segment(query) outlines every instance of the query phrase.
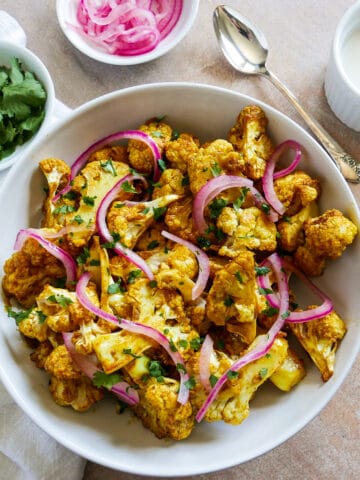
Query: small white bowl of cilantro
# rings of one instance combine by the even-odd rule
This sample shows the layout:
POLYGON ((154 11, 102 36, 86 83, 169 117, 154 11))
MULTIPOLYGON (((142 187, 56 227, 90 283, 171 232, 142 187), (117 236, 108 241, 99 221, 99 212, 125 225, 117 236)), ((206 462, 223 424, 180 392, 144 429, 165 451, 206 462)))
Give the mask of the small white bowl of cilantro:
POLYGON ((35 139, 39 137, 51 120, 55 99, 54 86, 48 70, 36 55, 26 48, 6 41, 0 41, 0 171, 10 167, 21 157, 25 154, 28 147, 35 139))

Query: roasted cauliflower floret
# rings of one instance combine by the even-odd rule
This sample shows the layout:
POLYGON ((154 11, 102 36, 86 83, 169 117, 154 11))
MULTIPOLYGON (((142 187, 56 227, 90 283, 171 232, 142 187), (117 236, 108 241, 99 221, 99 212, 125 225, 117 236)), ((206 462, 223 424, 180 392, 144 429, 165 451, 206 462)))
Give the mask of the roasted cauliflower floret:
POLYGON ((224 245, 219 249, 219 254, 234 258, 239 252, 245 248, 252 250, 266 251, 271 252, 275 250, 277 245, 276 236, 276 227, 274 223, 270 221, 265 213, 256 207, 235 210, 229 207, 224 207, 217 220, 217 228, 227 235, 224 245))
POLYGON ((177 195, 180 197, 184 196, 187 192, 188 189, 184 183, 184 175, 179 169, 169 168, 164 170, 161 176, 154 189, 152 196, 153 199, 173 194, 177 195))
POLYGON ((78 302, 76 294, 67 290, 46 285, 45 287, 36 300, 38 308, 46 317, 46 323, 54 332, 67 332, 75 330, 81 323, 90 321, 95 317, 78 302))
POLYGON ((189 158, 188 167, 188 172, 190 184, 190 188, 193 194, 196 194, 209 180, 223 172, 226 173, 230 170, 230 166, 239 163, 239 153, 234 151, 233 146, 227 141, 222 139, 218 139, 199 149, 198 153, 189 158))
POLYGON ((56 283, 57 280, 63 280, 66 276, 65 269, 62 263, 52 255, 45 250, 36 240, 29 238, 24 244, 23 248, 19 251, 15 253, 5 262, 4 269, 5 275, 2 282, 2 287, 5 294, 9 298, 15 298, 23 308, 29 308, 34 305, 36 296, 41 292, 46 284, 56 283))
MULTIPOLYGON (((277 337, 267 355, 242 367, 234 377, 228 380, 208 409, 204 417, 206 421, 212 422, 221 420, 234 425, 242 423, 249 414, 249 404, 259 386, 265 382, 283 362, 287 354, 288 346, 286 339, 277 337)), ((221 376, 234 362, 223 353, 215 351, 215 355, 211 355, 210 368, 211 374, 217 377, 221 376)), ((204 389, 198 385, 190 392, 192 405, 199 410, 206 397, 204 389)), ((262 339, 258 336, 248 350, 254 348, 262 339)))
POLYGON ((339 211, 334 209, 327 211, 320 216, 306 220, 304 224, 305 243, 296 250, 294 258, 297 265, 308 275, 313 276, 322 274, 325 267, 325 260, 338 258, 353 241, 358 231, 356 225, 339 211))
POLYGON ((65 379, 63 380, 73 379, 77 379, 81 378, 82 374, 78 367, 73 361, 65 345, 60 345, 53 350, 46 359, 44 365, 45 370, 51 375, 53 375, 59 379, 65 379))
POLYGON ((48 338, 49 330, 47 324, 44 320, 40 312, 35 309, 33 309, 28 316, 18 323, 18 327, 20 332, 26 337, 38 340, 40 342, 45 342, 48 338))
POLYGON ((110 162, 117 162, 128 163, 128 159, 127 148, 125 145, 115 145, 113 146, 107 146, 96 151, 92 153, 89 157, 88 162, 97 161, 101 161, 102 168, 110 171, 110 173, 114 173, 114 167, 110 162))
POLYGON ((191 196, 187 196, 177 201, 173 202, 168 208, 165 215, 165 222, 170 232, 184 239, 194 243, 196 240, 196 235, 194 231, 192 217, 192 213, 193 199, 191 196))
POLYGON ((304 378, 306 374, 306 371, 304 367, 304 363, 290 347, 284 360, 278 368, 274 372, 269 378, 272 383, 278 388, 283 391, 288 392, 304 378))
POLYGON ((312 217, 318 216, 318 208, 315 202, 312 202, 302 209, 296 214, 290 217, 283 217, 283 219, 278 222, 277 227, 279 234, 279 244, 282 249, 289 252, 295 251, 298 247, 304 243, 304 231, 303 233, 304 222, 312 217))
POLYGON ((123 245, 129 248, 133 248, 140 237, 152 223, 155 220, 165 213, 167 206, 179 198, 179 195, 171 194, 151 201, 139 203, 140 204, 128 206, 126 205, 119 209, 114 206, 110 208, 107 218, 109 231, 118 234, 123 245))
POLYGON ((165 149, 165 153, 166 157, 170 164, 172 168, 176 168, 180 170, 183 174, 186 174, 189 161, 189 159, 193 157, 198 152, 200 144, 199 140, 191 134, 185 133, 181 133, 177 139, 170 142, 166 144, 165 149))
MULTIPOLYGON (((141 173, 151 173, 153 169, 154 161, 151 151, 145 143, 137 140, 130 140, 128 143, 128 153, 130 165, 137 171, 141 173)), ((145 125, 141 125, 138 129, 150 135, 160 149, 160 153, 162 153, 166 144, 171 140, 172 134, 172 128, 165 123, 154 120, 149 122, 145 125)))
POLYGON ((46 200, 44 201, 43 208, 44 216, 41 225, 49 227, 57 226, 56 218, 53 214, 56 207, 55 206, 52 200, 56 192, 66 185, 70 176, 71 171, 69 166, 62 160, 55 158, 48 158, 39 162, 39 166, 41 170, 46 178, 48 186, 48 190, 46 200))
POLYGON ((332 375, 334 371, 335 355, 339 342, 346 333, 346 326, 342 319, 338 316, 336 312, 333 312, 320 319, 301 323, 290 323, 290 329, 307 352, 317 367, 320 371, 323 381, 327 381, 332 375))
POLYGON ((47 340, 46 341, 40 342, 38 346, 35 349, 30 355, 31 360, 34 362, 37 368, 42 369, 44 368, 44 365, 47 358, 50 354, 52 352, 53 348, 52 344, 47 340))
POLYGON ((88 410, 91 406, 103 398, 103 391, 93 385, 90 379, 84 376, 77 379, 69 378, 71 379, 61 379, 53 376, 50 378, 49 389, 51 394, 55 402, 61 406, 70 406, 75 410, 80 412, 88 410))
POLYGON ((223 268, 216 273, 207 298, 206 311, 207 316, 216 326, 223 326, 231 332, 238 334, 247 345, 253 341, 256 335, 256 297, 255 292, 257 288, 255 280, 254 258, 252 252, 244 250, 223 268))
POLYGON ((284 216, 292 216, 296 214, 304 207, 318 199, 321 192, 320 183, 317 179, 313 179, 306 173, 300 170, 279 178, 274 181, 274 189, 277 196, 284 205, 286 209, 284 216))
POLYGON ((143 388, 139 389, 140 402, 132 408, 136 416, 141 419, 144 426, 149 429, 159 438, 170 438, 176 440, 181 440, 187 438, 190 434, 194 426, 194 415, 190 401, 183 405, 177 402, 179 382, 173 379, 164 377, 164 383, 159 383, 154 379, 150 379, 143 388))
POLYGON ((240 113, 235 124, 230 131, 228 137, 229 141, 241 155, 238 164, 238 168, 237 173, 242 173, 247 177, 255 180, 259 179, 263 176, 267 161, 270 157, 274 149, 273 145, 266 132, 268 122, 264 113, 260 107, 256 106, 247 106, 240 113))

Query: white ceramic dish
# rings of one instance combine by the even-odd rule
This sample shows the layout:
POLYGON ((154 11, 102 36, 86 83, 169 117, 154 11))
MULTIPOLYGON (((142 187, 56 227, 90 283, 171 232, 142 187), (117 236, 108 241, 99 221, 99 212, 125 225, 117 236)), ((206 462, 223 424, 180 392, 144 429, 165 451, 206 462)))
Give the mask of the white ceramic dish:
POLYGON ((328 102, 335 115, 345 124, 356 131, 360 132, 360 63, 359 58, 360 36, 360 0, 358 0, 349 8, 341 19, 336 29, 329 61, 325 77, 325 91, 328 102))
POLYGON ((24 156, 31 144, 41 136, 51 121, 53 113, 55 97, 54 86, 50 75, 46 67, 38 57, 24 46, 1 40, 2 36, 0 34, 0 65, 4 65, 9 66, 10 59, 15 56, 20 59, 23 66, 26 70, 34 73, 37 78, 43 85, 47 93, 47 98, 45 106, 45 117, 39 129, 34 136, 21 146, 18 146, 14 152, 0 161, 0 171, 10 168, 17 160, 24 156))
POLYGON ((182 12, 178 22, 170 33, 159 43, 155 49, 147 53, 139 55, 129 56, 112 55, 102 51, 90 41, 89 41, 69 26, 69 22, 72 26, 77 24, 76 15, 76 11, 78 0, 57 0, 56 8, 59 24, 64 34, 71 43, 80 51, 89 57, 101 62, 114 65, 135 65, 151 61, 163 55, 172 49, 187 35, 195 20, 199 5, 199 0, 184 0, 182 12))
MULTIPOLYGON (((173 477, 200 474, 226 468, 250 460, 279 445, 306 425, 327 403, 342 383, 357 355, 360 347, 359 297, 353 289, 358 283, 358 266, 360 262, 360 242, 358 238, 340 260, 332 262, 318 284, 333 298, 338 312, 346 319, 348 330, 337 354, 335 374, 327 383, 323 384, 315 367, 309 368, 308 375, 291 393, 285 394, 266 384, 257 393, 252 403, 250 416, 239 426, 234 427, 220 423, 201 423, 187 440, 178 442, 158 440, 129 414, 115 415, 112 399, 105 401, 89 412, 81 414, 55 404, 48 393, 48 376, 34 367, 29 360, 29 351, 20 338, 13 321, 0 308, 0 374, 5 385, 17 403, 40 427, 68 448, 93 461, 115 469, 138 474, 173 477)), ((220 88, 193 84, 151 84, 112 93, 82 106, 49 132, 8 175, 0 193, 0 224, 2 228, 0 256, 0 270, 6 258, 10 256, 17 231, 25 226, 37 226, 41 215, 42 189, 43 181, 37 167, 39 160, 51 156, 63 158, 70 162, 83 150, 97 139, 118 130, 136 127, 148 118, 166 114, 167 121, 177 129, 194 132, 204 140, 225 136, 243 106, 254 103, 260 104, 268 116, 271 134, 276 143, 292 137, 304 146, 305 154, 302 167, 321 179, 323 190, 320 209, 337 207, 360 225, 359 210, 348 186, 330 159, 313 139, 295 123, 274 109, 252 98, 220 88)))

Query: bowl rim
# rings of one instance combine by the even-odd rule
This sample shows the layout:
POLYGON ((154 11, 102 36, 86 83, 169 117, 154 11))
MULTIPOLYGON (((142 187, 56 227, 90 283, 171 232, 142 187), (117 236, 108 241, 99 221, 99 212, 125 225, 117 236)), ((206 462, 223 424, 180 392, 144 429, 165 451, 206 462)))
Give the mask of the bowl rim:
MULTIPOLYGON (((103 63, 119 66, 128 66, 142 64, 159 58, 167 53, 183 40, 190 30, 197 16, 200 0, 183 0, 184 4, 191 1, 191 5, 189 8, 189 14, 184 25, 181 29, 176 30, 177 24, 173 27, 176 32, 176 36, 170 41, 166 41, 167 37, 164 39, 164 43, 161 43, 151 51, 140 55, 128 56, 112 55, 97 49, 93 47, 80 37, 76 32, 71 31, 65 26, 66 16, 63 11, 65 5, 69 3, 69 0, 56 0, 56 11, 59 25, 63 33, 67 39, 75 48, 88 57, 103 63)), ((178 22, 178 24, 181 20, 182 12, 178 22)))
MULTIPOLYGON (((316 141, 303 127, 275 108, 262 101, 243 93, 226 88, 201 83, 183 82, 165 82, 163 83, 145 84, 114 91, 91 100, 73 110, 68 116, 50 127, 48 135, 52 135, 61 130, 66 123, 74 120, 97 106, 114 98, 143 90, 170 88, 196 88, 201 89, 205 88, 212 92, 231 94, 249 102, 254 102, 297 128, 310 142, 318 151, 323 151, 316 141)), ((299 419, 295 418, 293 423, 283 435, 279 435, 275 442, 271 442, 264 448, 258 450, 256 455, 250 455, 240 461, 235 460, 220 467, 216 465, 208 465, 206 470, 193 468, 190 472, 184 467, 183 471, 178 472, 176 476, 182 477, 213 472, 232 467, 253 459, 270 451, 289 439, 303 428, 321 412, 338 390, 352 367, 360 351, 360 340, 348 361, 346 367, 339 372, 336 381, 330 385, 327 393, 317 404, 315 409, 310 411, 299 419)), ((60 438, 50 424, 44 427, 28 405, 17 391, 6 371, 0 363, 0 377, 12 397, 21 408, 38 426, 61 444, 83 457, 115 470, 147 476, 155 474, 160 477, 168 477, 170 472, 145 472, 140 465, 131 467, 124 463, 120 465, 116 460, 110 461, 101 457, 100 453, 98 458, 91 457, 85 449, 74 444, 70 436, 60 438)), ((349 196, 355 202, 352 206, 359 225, 360 223, 360 210, 348 185, 334 165, 329 156, 324 152, 325 156, 328 160, 328 168, 332 169, 349 196)), ((0 205, 3 194, 21 169, 24 158, 9 172, 0 192, 0 205)), ((39 143, 47 141, 43 138, 30 147, 33 152, 39 143)))
POLYGON ((11 56, 17 55, 23 64, 31 63, 35 66, 27 69, 37 76, 39 72, 43 78, 41 80, 46 91, 47 97, 45 105, 45 115, 42 124, 36 133, 25 143, 17 147, 13 153, 0 161, 0 171, 10 168, 23 157, 28 153, 28 149, 42 136, 52 120, 55 104, 55 87, 50 73, 45 65, 39 57, 25 46, 20 45, 10 41, 0 40, 0 50, 4 47, 15 53, 11 56))

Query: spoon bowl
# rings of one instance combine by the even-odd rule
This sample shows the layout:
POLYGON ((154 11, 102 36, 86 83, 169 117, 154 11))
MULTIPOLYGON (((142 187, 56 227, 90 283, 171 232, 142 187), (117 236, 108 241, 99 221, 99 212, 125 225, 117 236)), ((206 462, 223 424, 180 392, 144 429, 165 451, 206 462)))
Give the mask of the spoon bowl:
POLYGON ((214 28, 218 41, 227 60, 235 69, 242 73, 251 75, 266 74, 266 62, 268 54, 268 46, 267 41, 263 33, 253 24, 231 7, 220 6, 215 9, 213 18, 214 28))
POLYGON ((360 166, 330 135, 301 105, 293 93, 267 68, 266 64, 268 49, 266 38, 259 28, 233 8, 225 5, 220 5, 215 9, 213 17, 214 28, 219 44, 226 59, 239 72, 249 75, 260 75, 265 77, 285 95, 301 116, 320 144, 327 152, 346 180, 355 183, 360 183, 360 166))

